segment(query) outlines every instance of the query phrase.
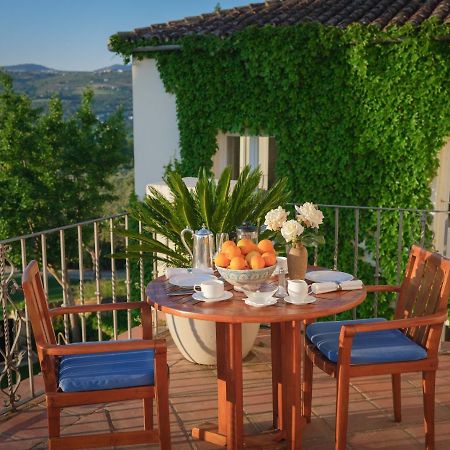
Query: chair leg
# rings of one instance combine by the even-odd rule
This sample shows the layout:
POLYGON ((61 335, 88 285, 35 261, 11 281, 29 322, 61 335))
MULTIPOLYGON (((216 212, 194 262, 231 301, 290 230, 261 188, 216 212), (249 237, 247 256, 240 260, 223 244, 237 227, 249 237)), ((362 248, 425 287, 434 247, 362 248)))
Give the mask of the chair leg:
POLYGON ((436 371, 427 371, 422 373, 423 400, 424 402, 424 415, 425 437, 425 448, 428 450, 434 450, 435 442, 434 424, 435 402, 435 383, 436 371))
POLYGON ((311 421, 312 401, 312 394, 313 372, 313 364, 312 362, 305 352, 304 355, 303 380, 302 387, 302 395, 303 415, 308 423, 312 422, 311 421))
POLYGON ((349 385, 350 379, 347 370, 340 368, 337 379, 337 389, 336 412, 335 442, 335 450, 345 450, 347 441, 348 412, 349 404, 349 385))
POLYGON ((161 450, 170 450, 171 448, 170 423, 169 408, 168 383, 167 366, 163 368, 158 367, 158 362, 156 368, 156 393, 157 411, 158 421, 159 437, 161 450))
POLYGON ((144 419, 144 429, 147 430, 152 430, 153 428, 153 399, 151 398, 145 398, 143 399, 144 419))
POLYGON ((394 419, 397 423, 401 421, 401 374, 392 374, 392 389, 393 399, 394 415, 394 419))
POLYGON ((53 448, 52 438, 56 438, 60 437, 60 408, 51 407, 47 405, 47 409, 48 431, 49 435, 48 446, 50 450, 53 448))

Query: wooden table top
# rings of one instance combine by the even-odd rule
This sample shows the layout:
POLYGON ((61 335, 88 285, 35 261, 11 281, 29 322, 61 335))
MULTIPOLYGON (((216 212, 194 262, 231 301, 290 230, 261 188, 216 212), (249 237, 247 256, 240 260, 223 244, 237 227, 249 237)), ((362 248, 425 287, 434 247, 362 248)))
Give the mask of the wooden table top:
POLYGON ((254 307, 246 305, 243 300, 245 294, 234 291, 232 285, 225 283, 225 289, 234 292, 233 297, 228 300, 211 303, 193 300, 191 296, 167 296, 167 277, 159 277, 149 283, 146 289, 146 295, 152 305, 160 311, 182 317, 196 319, 227 323, 265 323, 304 320, 332 315, 349 310, 359 305, 366 297, 367 293, 365 288, 351 291, 339 291, 316 295, 316 302, 305 305, 294 305, 286 303, 283 299, 278 299, 277 304, 265 307, 254 307))

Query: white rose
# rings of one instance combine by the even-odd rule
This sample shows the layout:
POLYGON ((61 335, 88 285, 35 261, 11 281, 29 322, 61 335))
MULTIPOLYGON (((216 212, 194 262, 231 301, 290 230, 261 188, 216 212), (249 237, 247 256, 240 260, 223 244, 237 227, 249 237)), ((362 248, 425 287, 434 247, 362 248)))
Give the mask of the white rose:
POLYGON ((308 227, 315 228, 319 229, 319 225, 323 223, 323 218, 324 218, 323 214, 320 210, 316 208, 314 204, 309 202, 305 202, 302 206, 294 206, 298 214, 297 220, 304 223, 308 227))
POLYGON ((294 220, 289 220, 284 223, 281 228, 281 233, 283 237, 287 242, 291 242, 296 241, 297 238, 303 233, 304 229, 304 228, 298 221, 294 220))
POLYGON ((274 231, 278 231, 286 221, 289 213, 284 210, 280 205, 279 207, 268 212, 265 217, 265 222, 264 222, 268 229, 274 231))

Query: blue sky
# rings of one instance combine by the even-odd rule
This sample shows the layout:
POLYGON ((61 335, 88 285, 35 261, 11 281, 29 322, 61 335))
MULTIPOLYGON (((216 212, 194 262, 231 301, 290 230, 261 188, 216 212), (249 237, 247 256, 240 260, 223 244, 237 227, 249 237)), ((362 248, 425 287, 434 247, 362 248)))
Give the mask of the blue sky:
POLYGON ((252 0, 35 0, 0 0, 0 66, 27 63, 35 63, 62 70, 91 70, 121 62, 121 58, 106 49, 108 37, 118 31, 129 31, 135 28, 168 21, 212 11, 218 2, 223 9, 248 4, 252 0))

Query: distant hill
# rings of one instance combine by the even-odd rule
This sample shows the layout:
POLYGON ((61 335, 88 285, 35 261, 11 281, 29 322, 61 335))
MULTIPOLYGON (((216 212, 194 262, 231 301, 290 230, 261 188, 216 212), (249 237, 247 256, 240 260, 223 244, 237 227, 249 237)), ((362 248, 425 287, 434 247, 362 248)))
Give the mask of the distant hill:
POLYGON ((7 71, 12 76, 15 89, 28 95, 32 100, 34 106, 46 109, 49 99, 54 95, 60 95, 65 113, 72 114, 78 108, 83 90, 89 86, 94 92, 93 108, 96 114, 102 121, 119 107, 123 107, 124 115, 131 124, 132 116, 131 66, 114 65, 93 71, 60 71, 36 64, 18 64, 20 65, 5 66, 0 69, 7 71))
POLYGON ((19 64, 17 65, 3 66, 2 69, 6 70, 10 72, 50 72, 54 73, 59 71, 41 65, 35 64, 19 64))
POLYGON ((114 72, 112 71, 124 72, 131 71, 131 65, 125 65, 115 64, 110 66, 95 70, 95 72, 114 72))

